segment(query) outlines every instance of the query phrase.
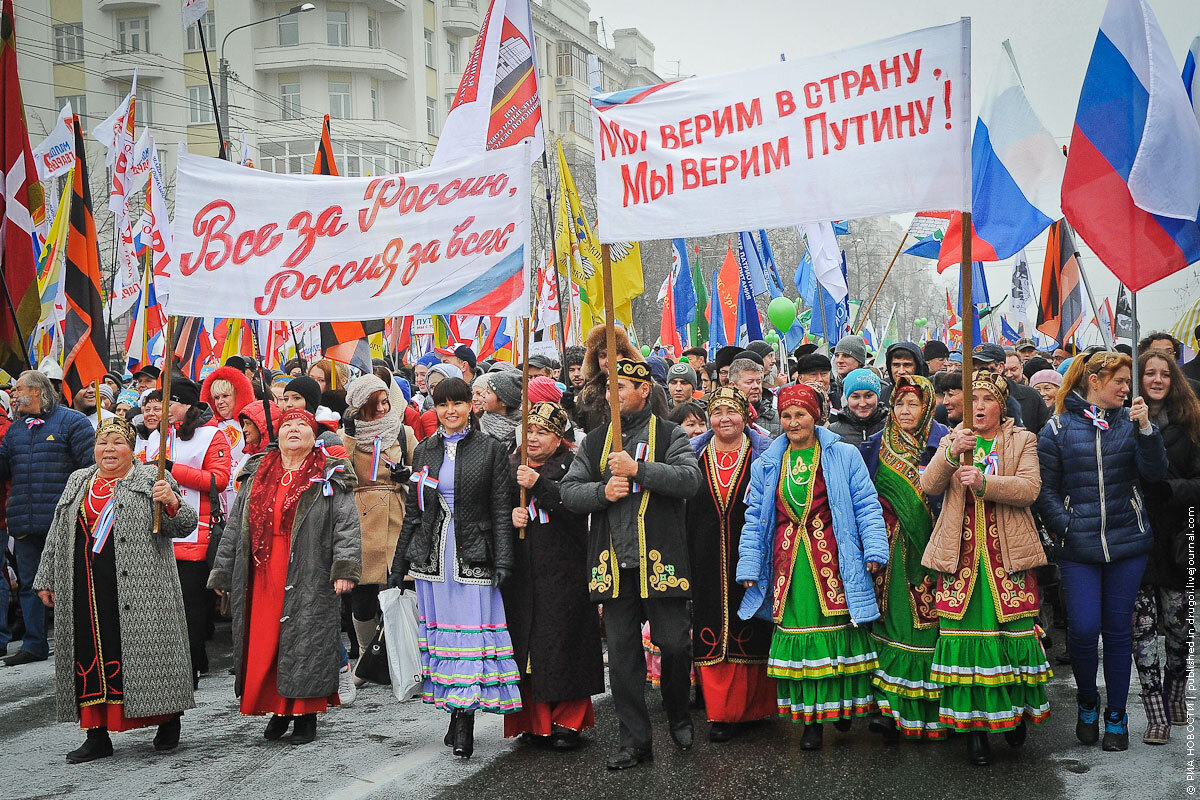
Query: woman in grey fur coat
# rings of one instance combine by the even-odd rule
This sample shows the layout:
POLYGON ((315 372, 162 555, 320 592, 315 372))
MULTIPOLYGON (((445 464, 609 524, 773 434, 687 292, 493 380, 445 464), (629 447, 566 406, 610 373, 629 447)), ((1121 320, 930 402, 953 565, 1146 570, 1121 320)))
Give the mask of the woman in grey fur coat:
POLYGON ((109 732, 159 725, 153 747, 159 751, 171 751, 179 744, 181 712, 194 706, 192 676, 183 604, 172 539, 189 535, 196 525, 196 512, 181 500, 177 483, 169 476, 156 482, 157 468, 134 460, 135 431, 121 416, 104 420, 95 434, 95 465, 72 473, 57 505, 33 587, 45 605, 56 607, 56 709, 58 721, 77 722, 88 732, 84 745, 66 755, 70 763, 81 763, 113 755, 109 732), (164 505, 160 534, 153 533, 154 502, 164 505))

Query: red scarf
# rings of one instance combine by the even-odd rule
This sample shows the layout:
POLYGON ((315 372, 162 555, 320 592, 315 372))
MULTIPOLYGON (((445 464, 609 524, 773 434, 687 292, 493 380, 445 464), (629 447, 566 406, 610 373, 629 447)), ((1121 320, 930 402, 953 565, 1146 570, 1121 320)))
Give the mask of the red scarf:
MULTIPOLYGON (((274 532, 273 521, 275 497, 284 473, 281 456, 279 450, 269 450, 263 458, 255 475, 249 499, 249 517, 252 557, 256 566, 261 567, 270 559, 274 532)), ((313 486, 310 479, 322 476, 326 460, 325 454, 315 447, 295 472, 285 494, 280 515, 280 530, 291 534, 299 499, 303 492, 313 486)))

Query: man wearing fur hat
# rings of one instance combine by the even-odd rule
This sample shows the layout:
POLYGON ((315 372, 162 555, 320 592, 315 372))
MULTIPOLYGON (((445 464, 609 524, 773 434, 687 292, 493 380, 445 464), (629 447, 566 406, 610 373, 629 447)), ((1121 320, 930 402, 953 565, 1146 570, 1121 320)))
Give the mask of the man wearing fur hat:
POLYGON ((641 637, 641 622, 648 619, 653 643, 661 650, 662 694, 672 738, 681 751, 692 747, 693 726, 688 709, 692 652, 687 604, 691 587, 683 502, 698 491, 701 478, 696 458, 682 429, 655 414, 650 404, 652 377, 646 363, 625 357, 616 362, 621 418, 621 448, 614 451, 611 423, 602 424, 588 435, 560 486, 564 506, 575 513, 591 513, 588 552, 591 600, 604 603, 611 684, 620 732, 620 750, 607 761, 609 769, 626 769, 653 758, 650 720, 644 695, 646 670, 641 637))

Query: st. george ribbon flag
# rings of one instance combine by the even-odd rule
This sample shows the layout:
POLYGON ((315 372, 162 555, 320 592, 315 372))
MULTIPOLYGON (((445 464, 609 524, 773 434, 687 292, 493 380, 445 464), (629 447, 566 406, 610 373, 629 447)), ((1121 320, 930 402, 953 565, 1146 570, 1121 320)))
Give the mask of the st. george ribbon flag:
POLYGON ((924 208, 969 210, 971 194, 970 19, 926 29, 822 56, 779 62, 736 73, 689 79, 592 97, 598 216, 603 222, 601 239, 606 242, 708 235, 732 231, 906 212, 924 208))
POLYGON ((173 233, 177 263, 172 265, 169 314, 334 322, 424 314, 466 314, 509 316, 528 313, 530 298, 527 283, 531 201, 528 143, 458 160, 447 166, 388 176, 355 178, 267 173, 212 158, 180 153, 173 233))

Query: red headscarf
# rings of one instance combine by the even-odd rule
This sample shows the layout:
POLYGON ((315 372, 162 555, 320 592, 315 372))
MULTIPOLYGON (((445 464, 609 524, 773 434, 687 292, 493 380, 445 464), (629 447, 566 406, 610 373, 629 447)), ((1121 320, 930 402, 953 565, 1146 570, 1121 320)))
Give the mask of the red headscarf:
MULTIPOLYGON (((281 454, 276 448, 266 452, 254 477, 249 499, 249 519, 252 557, 256 566, 263 566, 270 558, 275 533, 286 532, 290 538, 300 495, 313 486, 312 479, 323 477, 327 456, 319 449, 314 447, 297 470, 291 472, 279 516, 279 531, 274 530, 274 518, 276 494, 285 476, 281 454)), ((294 409, 284 413, 282 419, 306 418, 316 430, 315 418, 306 411, 294 409)))
POLYGON ((814 419, 820 420, 820 401, 815 389, 805 384, 792 384, 780 388, 777 397, 777 408, 779 413, 790 407, 799 407, 807 410, 814 419))
POLYGON ((312 428, 315 437, 320 435, 320 428, 315 416, 304 409, 294 408, 283 413, 280 422, 280 426, 287 421, 294 419, 301 419, 312 428))

